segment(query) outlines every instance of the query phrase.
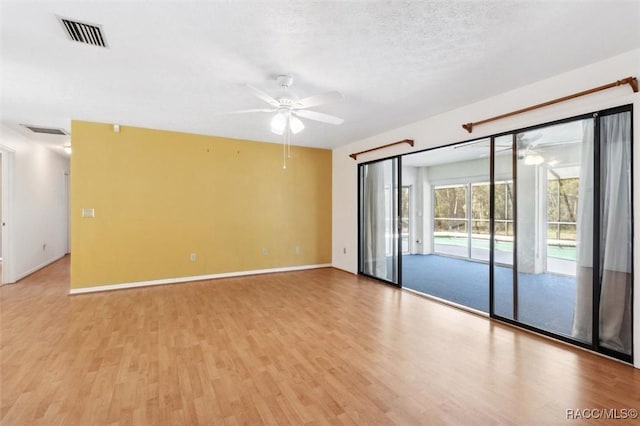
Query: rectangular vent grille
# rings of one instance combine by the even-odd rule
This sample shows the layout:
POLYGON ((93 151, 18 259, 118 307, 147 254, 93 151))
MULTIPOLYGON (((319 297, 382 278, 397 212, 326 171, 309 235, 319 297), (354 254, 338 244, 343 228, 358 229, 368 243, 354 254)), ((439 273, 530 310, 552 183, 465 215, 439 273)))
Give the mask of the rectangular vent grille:
POLYGON ((79 42, 96 46, 107 47, 105 39, 102 33, 101 27, 94 25, 71 20, 63 18, 59 18, 65 29, 70 39, 79 42))
POLYGON ((56 135, 67 135, 68 133, 62 129, 54 128, 48 128, 39 126, 35 126, 23 124, 21 125, 35 133, 45 134, 56 135))

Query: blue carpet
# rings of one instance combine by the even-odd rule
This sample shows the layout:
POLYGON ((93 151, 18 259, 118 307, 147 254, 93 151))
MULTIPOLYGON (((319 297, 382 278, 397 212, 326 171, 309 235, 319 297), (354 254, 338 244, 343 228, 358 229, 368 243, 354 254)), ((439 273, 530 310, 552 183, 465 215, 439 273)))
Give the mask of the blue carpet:
MULTIPOLYGON (((402 279, 404 287, 437 297, 484 312, 489 312, 489 264, 435 255, 402 255, 402 279)), ((570 336, 575 302, 575 278, 551 274, 528 274, 518 273, 518 283, 519 321, 532 326, 559 334, 570 336)), ((494 279, 496 314, 508 318, 512 318, 512 269, 503 267, 496 267, 494 279)))

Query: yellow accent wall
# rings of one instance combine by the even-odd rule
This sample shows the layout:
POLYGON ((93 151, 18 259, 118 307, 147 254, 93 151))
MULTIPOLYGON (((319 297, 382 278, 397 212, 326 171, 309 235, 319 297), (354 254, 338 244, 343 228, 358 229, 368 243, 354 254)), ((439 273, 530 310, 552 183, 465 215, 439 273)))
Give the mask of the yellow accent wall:
POLYGON ((124 126, 116 134, 111 124, 73 121, 71 127, 73 152, 71 162, 71 288, 78 288, 223 273, 331 263, 332 209, 331 200, 332 152, 328 150, 294 146, 285 171, 282 167, 282 145, 124 126), (82 209, 94 208, 95 218, 82 217, 82 209), (196 252, 196 261, 191 261, 190 254, 196 252))

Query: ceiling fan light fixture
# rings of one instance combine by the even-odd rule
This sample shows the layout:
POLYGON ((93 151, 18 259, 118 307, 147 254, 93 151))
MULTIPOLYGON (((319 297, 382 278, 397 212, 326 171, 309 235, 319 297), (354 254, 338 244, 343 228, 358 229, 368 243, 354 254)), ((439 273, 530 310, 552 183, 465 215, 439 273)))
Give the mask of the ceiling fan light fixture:
POLYGON ((533 153, 527 153, 527 154, 524 159, 524 164, 529 165, 539 165, 543 163, 545 159, 541 156, 537 154, 533 153))
POLYGON ((290 116, 290 128, 293 134, 297 134, 305 128, 305 127, 302 121, 298 118, 294 116, 290 116))
POLYGON ((269 104, 271 108, 252 109, 237 111, 233 113, 268 112, 276 112, 270 121, 270 129, 272 133, 283 136, 283 169, 286 169, 286 158, 291 158, 291 141, 292 135, 297 134, 306 128, 301 118, 336 125, 342 124, 343 119, 327 114, 309 110, 308 108, 335 102, 343 99, 343 94, 335 91, 299 99, 288 94, 288 89, 293 81, 292 75, 277 75, 277 80, 284 92, 279 98, 275 98, 259 89, 247 84, 246 87, 251 90, 256 97, 269 104))
POLYGON ((286 114, 282 112, 278 112, 273 117, 270 124, 272 132, 281 136, 284 132, 287 121, 286 114))

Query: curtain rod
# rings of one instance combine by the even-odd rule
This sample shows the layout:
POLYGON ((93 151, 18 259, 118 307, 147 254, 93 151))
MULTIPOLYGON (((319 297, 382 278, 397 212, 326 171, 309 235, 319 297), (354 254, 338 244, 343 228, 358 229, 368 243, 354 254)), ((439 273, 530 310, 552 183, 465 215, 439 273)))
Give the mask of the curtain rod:
POLYGON ((395 145, 406 143, 410 145, 412 148, 414 145, 414 141, 409 139, 407 139, 400 141, 391 143, 381 146, 363 151, 355 153, 350 154, 349 157, 353 158, 355 161, 357 158, 357 156, 362 154, 381 149, 395 145))
POLYGON ((464 124, 461 126, 469 132, 467 133, 472 133, 473 127, 479 125, 505 118, 536 109, 573 99, 579 97, 596 92, 623 85, 629 84, 634 92, 638 92, 638 82, 636 77, 628 77, 621 80, 608 84, 580 92, 528 107, 479 121, 464 124))

